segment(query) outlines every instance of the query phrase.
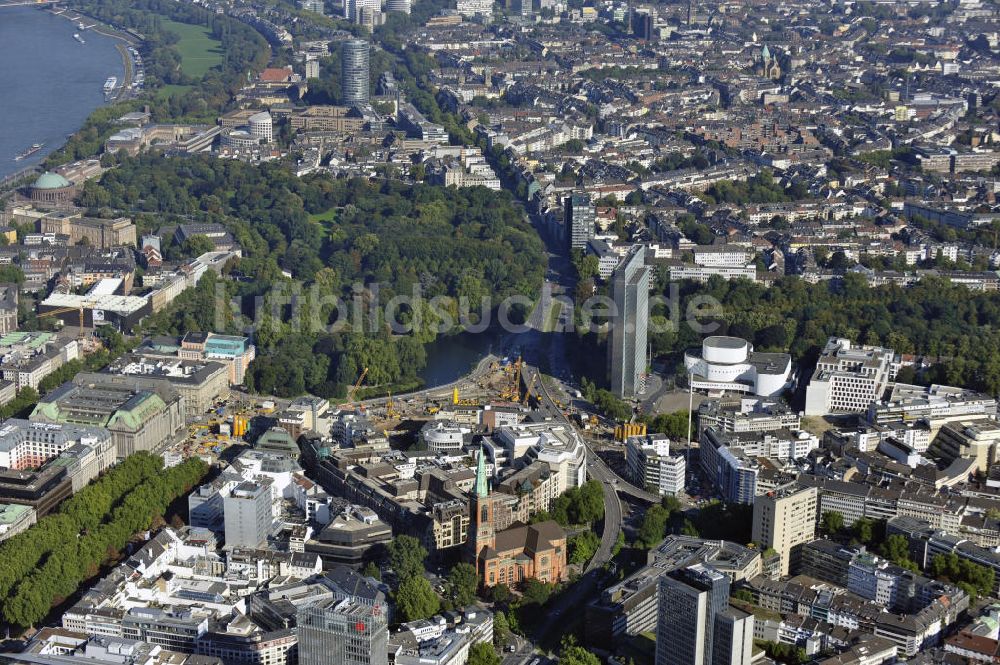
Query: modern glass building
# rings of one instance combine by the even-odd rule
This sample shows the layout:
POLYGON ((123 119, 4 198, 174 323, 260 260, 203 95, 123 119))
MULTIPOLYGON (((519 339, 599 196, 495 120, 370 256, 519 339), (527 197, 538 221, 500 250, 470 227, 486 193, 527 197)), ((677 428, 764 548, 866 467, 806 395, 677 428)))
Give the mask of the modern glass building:
POLYGON ((593 238, 595 233, 596 213, 589 196, 585 193, 574 193, 564 198, 564 220, 566 240, 569 250, 586 248, 588 241, 593 238))
POLYGON ((299 665, 388 665, 388 633, 386 609, 381 603, 356 596, 342 596, 336 596, 327 603, 300 609, 297 619, 299 665))
POLYGON ((354 39, 343 42, 341 57, 342 63, 342 89, 343 103, 348 106, 368 103, 370 96, 370 47, 369 43, 363 40, 354 39))
POLYGON ((729 606, 730 581, 727 575, 703 564, 696 564, 687 568, 676 570, 661 578, 659 588, 659 613, 657 631, 655 665, 749 665, 752 650, 754 617, 729 606))
POLYGON ((611 276, 611 296, 615 306, 608 339, 609 372, 611 391, 620 398, 631 398, 643 392, 645 388, 646 358, 648 319, 648 304, 651 269, 645 265, 645 250, 641 245, 632 249, 611 276))

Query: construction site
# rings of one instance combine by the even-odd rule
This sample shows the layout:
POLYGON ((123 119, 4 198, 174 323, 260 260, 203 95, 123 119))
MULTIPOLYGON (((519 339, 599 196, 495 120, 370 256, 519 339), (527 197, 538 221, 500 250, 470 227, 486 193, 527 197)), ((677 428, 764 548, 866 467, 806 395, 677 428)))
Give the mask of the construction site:
MULTIPOLYGON (((445 415, 463 419, 462 411, 473 412, 486 405, 496 408, 534 408, 538 405, 541 374, 533 369, 529 371, 521 358, 499 358, 491 356, 482 360, 474 371, 462 379, 448 385, 398 396, 389 392, 386 396, 364 400, 356 399, 361 390, 366 388, 367 368, 362 371, 343 399, 330 401, 330 411, 360 411, 375 429, 384 432, 394 447, 406 448, 412 445, 415 434, 428 421, 445 415)), ((186 438, 172 445, 168 453, 177 460, 197 455, 212 464, 225 455, 226 450, 235 445, 244 446, 269 428, 279 424, 279 417, 288 400, 256 398, 234 391, 228 400, 216 404, 214 408, 189 425, 186 438)), ((556 400, 555 406, 568 415, 574 415, 575 409, 556 400)))
MULTIPOLYGON (((402 396, 389 396, 356 405, 341 404, 341 408, 361 408, 374 427, 385 432, 393 447, 405 449, 412 444, 417 431, 429 420, 442 417, 465 421, 473 420, 473 413, 488 405, 491 409, 508 410, 513 408, 536 409, 541 403, 539 382, 545 379, 535 368, 529 368, 522 358, 504 358, 488 357, 468 376, 453 384, 402 396)), ((574 418, 580 426, 590 430, 590 416, 581 416, 568 398, 565 403, 556 395, 553 405, 568 417, 574 418)))

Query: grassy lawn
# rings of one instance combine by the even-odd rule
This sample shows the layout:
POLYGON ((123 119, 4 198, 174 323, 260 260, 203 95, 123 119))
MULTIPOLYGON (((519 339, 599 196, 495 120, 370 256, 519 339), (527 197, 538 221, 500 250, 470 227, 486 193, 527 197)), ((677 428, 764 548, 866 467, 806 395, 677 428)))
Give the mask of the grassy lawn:
POLYGON ((210 29, 204 26, 188 24, 169 20, 163 20, 163 27, 180 37, 180 41, 175 45, 182 59, 181 67, 185 74, 197 78, 201 77, 214 67, 221 64, 222 58, 221 42, 212 38, 210 29))
POLYGON ((310 220, 322 224, 327 224, 333 221, 336 215, 336 209, 334 208, 329 209, 329 210, 319 213, 309 215, 310 220))
POLYGON ((319 213, 309 215, 309 219, 313 222, 319 224, 327 234, 332 234, 335 229, 335 222, 338 212, 336 208, 331 208, 329 210, 319 213))
POLYGON ((164 85, 155 92, 159 98, 165 98, 177 93, 184 93, 191 89, 194 86, 182 85, 176 85, 170 84, 168 85, 164 85))

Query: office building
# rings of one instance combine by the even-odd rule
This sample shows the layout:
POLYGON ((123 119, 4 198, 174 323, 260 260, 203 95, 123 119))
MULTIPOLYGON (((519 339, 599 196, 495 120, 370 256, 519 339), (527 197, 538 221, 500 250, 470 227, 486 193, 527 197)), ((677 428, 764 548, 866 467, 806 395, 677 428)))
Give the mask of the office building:
POLYGON ((569 249, 585 249, 589 241, 594 238, 596 219, 596 213, 589 196, 585 193, 574 193, 564 198, 564 220, 566 240, 569 249))
POLYGON ((911 577, 916 580, 916 575, 868 552, 859 552, 853 556, 848 569, 848 590, 866 599, 875 601, 881 605, 891 609, 905 607, 910 589, 911 577))
POLYGON ((457 5, 457 12, 464 17, 475 18, 479 17, 488 18, 492 16, 493 8, 493 0, 458 0, 457 5))
POLYGON ((670 440, 660 433, 642 436, 631 436, 626 439, 625 454, 627 474, 631 482, 637 486, 659 494, 672 496, 683 492, 685 485, 685 458, 681 455, 670 455, 670 440))
POLYGON ((982 416, 945 424, 938 433, 931 446, 931 451, 948 463, 960 458, 973 460, 976 470, 985 474, 997 459, 997 449, 1000 444, 1000 424, 995 417, 982 416))
POLYGON ((633 11, 632 18, 633 33, 636 38, 648 41, 653 40, 653 18, 650 12, 646 11, 633 11))
POLYGON ((112 442, 110 432, 102 428, 34 422, 21 419, 9 419, 0 425, 0 467, 13 470, 21 470, 37 468, 71 448, 81 443, 91 447, 97 454, 96 460, 98 465, 95 475, 103 472, 115 462, 115 448, 112 442))
POLYGON ((636 245, 611 276, 611 295, 614 305, 608 340, 609 371, 611 390, 619 398, 631 398, 644 392, 647 361, 648 298, 650 286, 651 270, 645 264, 645 249, 636 245))
POLYGON ((0 336, 4 336, 17 330, 18 326, 17 316, 19 307, 19 287, 15 284, 0 284, 0 336))
POLYGON ((185 334, 179 345, 154 349, 155 353, 167 352, 188 360, 210 360, 220 362, 227 366, 229 371, 229 380, 232 385, 242 384, 247 369, 255 357, 255 347, 247 337, 223 335, 195 331, 185 334))
POLYGON ((587 605, 585 634, 588 643, 595 646, 656 630, 659 602, 658 584, 661 578, 668 573, 697 563, 707 565, 729 577, 731 583, 742 582, 760 575, 762 569, 760 551, 722 540, 709 540, 673 534, 648 552, 647 565, 620 582, 604 589, 599 598, 587 605))
POLYGON ((53 212, 39 218, 39 232, 43 234, 59 234, 69 236, 69 242, 74 245, 84 241, 94 248, 107 249, 112 247, 125 245, 135 247, 137 238, 135 224, 128 218, 103 219, 84 217, 78 212, 53 212))
POLYGON ((301 0, 300 5, 303 10, 320 14, 324 14, 325 6, 324 0, 301 0))
POLYGON ((934 384, 927 386, 904 384, 898 382, 893 385, 890 395, 885 401, 871 403, 867 415, 868 422, 874 425, 883 425, 901 421, 913 421, 923 419, 934 425, 980 416, 997 415, 997 401, 994 397, 965 388, 934 384))
POLYGON ((894 381, 899 367, 899 356, 891 349, 867 346, 855 346, 847 339, 831 337, 824 348, 807 388, 805 415, 826 415, 832 413, 867 413, 872 402, 881 400, 889 384, 894 381))
POLYGON ((792 411, 784 402, 746 397, 726 399, 707 399, 699 405, 697 415, 697 426, 699 432, 709 427, 713 427, 720 431, 733 433, 762 432, 784 429, 799 430, 801 418, 797 412, 792 411))
POLYGON ((773 548, 781 557, 780 575, 788 575, 793 562, 798 556, 800 546, 815 539, 815 527, 817 516, 817 491, 815 487, 799 488, 794 482, 776 490, 757 497, 754 502, 752 536, 754 541, 765 547, 773 548))
POLYGON ((381 11, 381 0, 348 0, 348 4, 352 17, 353 22, 373 30, 376 26, 381 25, 384 21, 384 15, 381 11))
POLYGON ((197 639, 208 631, 209 613, 185 609, 164 609, 153 607, 133 607, 127 611, 121 621, 121 636, 127 639, 136 640, 160 646, 165 649, 182 653, 193 653, 197 639))
POLYGON ((37 522, 37 514, 33 506, 10 503, 0 503, 0 542, 16 535, 28 529, 37 522))
POLYGON ((333 663, 340 665, 388 665, 388 627, 385 609, 378 600, 373 601, 361 596, 338 595, 328 601, 300 610, 297 617, 299 665, 326 665, 333 663))
POLYGON ((398 12, 408 14, 411 12, 411 0, 387 0, 385 8, 387 12, 398 12))
POLYGON ((367 562, 375 559, 392 540, 392 529, 386 522, 382 521, 372 509, 359 506, 348 505, 325 527, 304 544, 304 552, 320 555, 325 568, 343 565, 359 568, 367 562))
POLYGON ((370 95, 369 91, 370 79, 369 69, 370 53, 370 46, 367 41, 353 39, 343 42, 341 57, 342 61, 342 91, 343 103, 349 106, 368 103, 370 95))
POLYGON ((705 478, 719 493, 725 502, 733 503, 752 504, 757 493, 757 481, 760 470, 760 463, 752 456, 745 453, 741 447, 730 445, 731 441, 725 434, 711 427, 704 430, 700 437, 700 465, 705 478))
POLYGON ((114 382, 116 378, 135 386, 154 386, 161 381, 167 381, 183 398, 186 418, 196 418, 213 408, 216 402, 227 398, 230 393, 229 372, 223 363, 208 361, 194 361, 175 358, 163 358, 135 353, 124 355, 101 372, 109 374, 109 381, 114 382))
POLYGON ((319 78, 320 74, 320 65, 318 59, 308 59, 305 63, 305 75, 306 79, 319 78))
POLYGON ((38 402, 29 419, 34 422, 42 422, 92 426, 109 430, 119 458, 124 458, 138 451, 159 451, 181 433, 185 426, 184 400, 173 386, 165 380, 81 372, 73 380, 48 393, 38 402))
POLYGON ((235 486, 223 500, 223 513, 226 547, 243 547, 256 548, 267 539, 272 523, 272 508, 271 491, 269 486, 247 481, 235 486))
POLYGON ((320 132, 355 133, 363 130, 365 121, 361 114, 353 111, 351 107, 345 106, 314 105, 295 109, 289 117, 289 122, 292 129, 297 131, 320 132))
POLYGON ((729 577, 708 566, 697 564, 687 568, 674 571, 661 579, 659 587, 660 607, 657 627, 655 665, 746 665, 750 663, 753 641, 754 616, 729 607, 729 577))

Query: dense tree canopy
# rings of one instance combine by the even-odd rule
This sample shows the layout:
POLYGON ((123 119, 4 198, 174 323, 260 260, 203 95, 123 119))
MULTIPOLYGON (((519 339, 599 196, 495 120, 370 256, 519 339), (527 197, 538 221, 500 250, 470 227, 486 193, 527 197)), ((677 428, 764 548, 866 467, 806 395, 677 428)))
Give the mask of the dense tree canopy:
POLYGON ((500 665, 501 660, 494 647, 490 643, 481 642, 475 644, 471 647, 467 661, 468 665, 500 665))
POLYGON ((564 526, 572 524, 592 524, 603 518, 605 509, 602 484, 595 480, 589 480, 579 487, 571 487, 551 503, 550 512, 552 519, 564 526))
POLYGON ((58 512, 47 516, 30 528, 0 545, 0 607, 4 620, 16 626, 31 626, 44 617, 53 605, 71 596, 83 581, 97 573, 101 564, 123 547, 135 533, 149 528, 154 518, 161 517, 171 502, 191 490, 205 475, 208 467, 197 457, 166 470, 162 470, 163 458, 138 452, 63 503, 58 512))
POLYGON ((479 578, 475 567, 468 563, 460 562, 451 569, 448 575, 448 588, 450 598, 456 607, 463 607, 472 604, 476 599, 476 593, 479 586, 479 578))
POLYGON ((424 563, 428 555, 427 551, 416 538, 406 535, 395 536, 388 546, 389 560, 391 566, 400 580, 422 576, 425 569, 424 563))
MULTIPOLYGON (((841 283, 810 284, 796 277, 783 277, 769 287, 742 280, 727 281, 713 277, 705 284, 683 283, 679 310, 685 317, 694 296, 710 297, 719 304, 694 319, 713 328, 700 333, 682 319, 676 329, 649 335, 654 354, 672 354, 700 344, 702 334, 729 334, 757 341, 758 333, 767 330, 766 342, 779 340, 775 325, 784 328, 788 351, 799 361, 815 359, 830 336, 844 337, 861 343, 888 346, 900 353, 924 354, 942 359, 922 379, 927 381, 972 387, 995 395, 1000 389, 1000 294, 975 292, 932 277, 908 288, 893 286, 870 288, 860 275, 848 274, 841 283)), ((668 317, 670 313, 664 305, 656 305, 650 318, 668 317)))
POLYGON ((440 605, 440 600, 426 578, 420 576, 407 578, 400 583, 395 594, 396 607, 399 621, 406 622, 429 618, 438 612, 440 605))
MULTIPOLYGON (((508 195, 483 188, 460 189, 355 179, 335 180, 323 174, 299 179, 285 167, 273 164, 259 166, 201 157, 181 159, 142 155, 105 174, 100 183, 88 186, 82 195, 85 206, 99 203, 136 215, 140 225, 192 219, 223 224, 243 247, 244 257, 228 269, 235 276, 253 276, 249 280, 226 281, 225 297, 243 296, 240 320, 225 306, 224 324, 240 331, 254 316, 259 357, 248 377, 250 389, 290 397, 307 391, 327 397, 341 394, 368 367, 367 385, 413 382, 425 362, 424 346, 452 322, 454 331, 463 319, 475 324, 510 295, 534 298, 542 281, 545 261, 540 240, 508 195), (367 310, 359 330, 354 312, 355 299, 382 306, 367 310), (386 307, 395 296, 414 296, 419 300, 386 313, 386 307), (252 305, 255 296, 266 297, 263 308, 252 305)), ((151 331, 212 330, 219 307, 214 284, 199 285, 199 293, 187 293, 146 327, 151 331)))

